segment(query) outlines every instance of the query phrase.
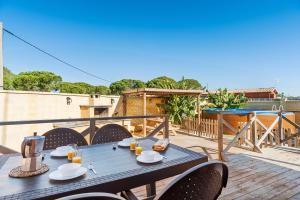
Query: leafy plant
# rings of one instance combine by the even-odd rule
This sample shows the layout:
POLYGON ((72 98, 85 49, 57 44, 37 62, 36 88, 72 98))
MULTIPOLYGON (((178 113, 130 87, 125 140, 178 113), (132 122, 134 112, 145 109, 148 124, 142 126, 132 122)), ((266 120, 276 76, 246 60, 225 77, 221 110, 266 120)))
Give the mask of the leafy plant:
MULTIPOLYGON (((164 106, 165 111, 167 112, 171 121, 176 124, 181 124, 183 119, 186 117, 194 117, 196 114, 196 99, 195 97, 187 96, 180 96, 174 95, 170 97, 169 98, 167 102, 164 106)), ((201 88, 201 84, 196 80, 192 79, 184 79, 184 77, 181 81, 177 82, 176 87, 179 89, 183 89, 187 90, 192 89, 199 89, 201 88)))
POLYGON ((196 106, 196 98, 192 97, 178 96, 174 95, 169 98, 167 102, 164 106, 165 111, 167 112, 171 121, 176 124, 180 124, 185 117, 194 117, 196 113, 195 114, 196 106))
POLYGON ((219 90, 215 93, 209 93, 208 96, 209 102, 208 106, 211 108, 220 108, 223 110, 227 109, 240 108, 244 106, 247 101, 247 99, 244 94, 238 94, 228 93, 228 91, 225 87, 225 89, 217 89, 219 90))

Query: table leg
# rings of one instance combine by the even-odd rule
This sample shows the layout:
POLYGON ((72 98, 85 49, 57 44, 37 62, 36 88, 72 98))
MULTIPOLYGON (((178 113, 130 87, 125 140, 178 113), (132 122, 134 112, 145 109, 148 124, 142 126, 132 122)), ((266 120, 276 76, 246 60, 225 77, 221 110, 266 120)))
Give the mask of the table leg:
POLYGON ((156 186, 154 181, 153 183, 147 184, 146 187, 146 191, 147 197, 152 197, 156 195, 156 186))

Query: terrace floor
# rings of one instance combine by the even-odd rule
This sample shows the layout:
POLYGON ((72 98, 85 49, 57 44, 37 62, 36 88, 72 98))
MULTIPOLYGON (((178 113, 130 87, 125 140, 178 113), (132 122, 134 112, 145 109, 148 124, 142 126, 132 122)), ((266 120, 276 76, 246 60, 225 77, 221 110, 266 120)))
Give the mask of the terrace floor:
MULTIPOLYGON (((300 199, 300 149, 289 149, 278 147, 272 148, 265 148, 263 153, 258 153, 252 152, 238 148, 231 148, 228 155, 229 161, 225 163, 229 166, 229 178, 227 188, 223 189, 220 199, 224 200, 239 199, 300 199)), ((187 147, 196 145, 205 147, 209 153, 212 159, 216 159, 216 155, 217 143, 213 141, 197 137, 178 134, 175 136, 170 136, 171 142, 183 147, 187 147)), ((174 178, 168 178, 157 183, 157 194, 166 185, 174 178)), ((145 187, 134 188, 133 192, 142 199, 145 195, 145 187)), ((203 152, 202 148, 194 147, 193 151, 203 152)))

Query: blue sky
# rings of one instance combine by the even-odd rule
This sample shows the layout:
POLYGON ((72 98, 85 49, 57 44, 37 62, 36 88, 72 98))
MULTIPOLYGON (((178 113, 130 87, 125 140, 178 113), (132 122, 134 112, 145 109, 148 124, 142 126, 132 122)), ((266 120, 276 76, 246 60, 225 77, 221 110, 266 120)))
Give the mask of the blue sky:
MULTIPOLYGON (((252 0, 196 1, 161 1, 157 0, 147 1, 138 0, 118 1, 114 0, 106 1, 60 1, 56 0, 44 1, 0 0, 0 21, 4 22, 4 27, 65 60, 103 78, 113 81, 125 78, 141 79, 145 81, 161 75, 170 76, 178 80, 183 76, 196 79, 211 89, 222 87, 235 88, 270 87, 274 86, 287 95, 300 95, 300 1, 287 0, 277 1, 252 0)), ((98 85, 106 85, 110 83, 103 82, 76 71, 40 53, 8 35, 4 33, 4 64, 16 73, 31 70, 50 70, 60 75, 67 81, 82 81, 98 85)))

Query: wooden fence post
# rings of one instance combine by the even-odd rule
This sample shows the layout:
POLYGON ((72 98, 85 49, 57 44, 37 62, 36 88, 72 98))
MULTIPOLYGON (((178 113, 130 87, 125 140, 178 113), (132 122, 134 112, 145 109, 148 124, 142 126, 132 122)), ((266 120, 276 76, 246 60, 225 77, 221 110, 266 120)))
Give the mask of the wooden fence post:
POLYGON ((218 116, 218 156, 219 160, 223 160, 224 161, 225 159, 223 151, 223 115, 224 114, 220 113, 216 116, 218 116))
POLYGON ((279 118, 278 125, 278 133, 280 138, 279 142, 280 140, 281 145, 283 145, 282 141, 284 140, 283 125, 282 116, 282 112, 281 110, 278 114, 279 118))
POLYGON ((255 117, 255 119, 253 123, 252 122, 251 135, 251 141, 253 145, 253 151, 258 151, 257 149, 258 147, 256 146, 257 140, 257 128, 256 113, 251 114, 255 117))

